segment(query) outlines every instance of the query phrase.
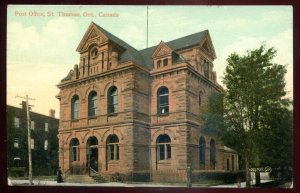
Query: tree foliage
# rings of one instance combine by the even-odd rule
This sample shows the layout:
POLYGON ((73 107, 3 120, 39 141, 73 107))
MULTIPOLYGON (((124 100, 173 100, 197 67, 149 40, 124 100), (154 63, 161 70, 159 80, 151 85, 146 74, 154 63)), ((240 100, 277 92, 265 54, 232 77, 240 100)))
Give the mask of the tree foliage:
POLYGON ((202 114, 203 126, 204 132, 210 135, 216 136, 221 136, 223 135, 224 127, 224 118, 223 99, 224 95, 225 94, 216 92, 217 93, 212 93, 208 98, 207 106, 204 108, 204 112, 202 114))
POLYGON ((286 73, 286 69, 283 65, 272 63, 272 59, 276 56, 276 50, 272 48, 267 49, 263 44, 260 48, 247 52, 241 56, 235 53, 231 54, 227 59, 227 64, 223 81, 226 88, 224 99, 224 115, 226 127, 226 131, 224 135, 224 141, 236 149, 241 156, 241 160, 244 161, 244 165, 246 172, 246 180, 248 187, 250 184, 250 179, 249 170, 250 164, 258 155, 257 151, 259 151, 257 144, 259 139, 258 134, 268 126, 271 129, 273 129, 271 123, 266 121, 271 115, 274 106, 280 106, 285 101, 281 99, 285 96, 285 82, 284 77, 286 73))

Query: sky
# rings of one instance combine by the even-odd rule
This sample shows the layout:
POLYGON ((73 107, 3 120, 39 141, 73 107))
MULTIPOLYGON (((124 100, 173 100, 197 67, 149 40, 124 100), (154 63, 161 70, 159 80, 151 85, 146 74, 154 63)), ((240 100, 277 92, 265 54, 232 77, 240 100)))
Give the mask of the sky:
MULTIPOLYGON (((28 96, 35 99, 28 102, 33 105, 32 111, 43 114, 48 115, 50 109, 55 109, 57 119, 59 115, 59 101, 55 97, 59 92, 57 85, 79 61, 79 54, 76 49, 91 22, 95 23, 139 50, 147 47, 147 6, 84 6, 74 5, 70 6, 10 5, 7 11, 7 104, 19 107, 22 99, 15 96, 28 96)), ((242 55, 248 50, 254 50, 264 43, 268 47, 275 47, 277 55, 272 62, 287 66, 286 82, 287 98, 293 99, 293 6, 148 6, 148 47, 158 45, 161 40, 165 42, 208 29, 218 58, 214 62, 214 69, 217 73, 217 80, 222 86, 222 79, 226 65, 226 59, 231 53, 235 52, 242 55)))

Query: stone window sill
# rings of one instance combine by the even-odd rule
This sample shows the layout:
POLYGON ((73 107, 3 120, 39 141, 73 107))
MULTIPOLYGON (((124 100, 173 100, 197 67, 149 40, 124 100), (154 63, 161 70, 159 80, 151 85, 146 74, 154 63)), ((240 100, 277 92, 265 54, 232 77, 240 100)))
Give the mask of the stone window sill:
POLYGON ((98 118, 96 117, 98 116, 89 116, 88 118, 89 120, 94 119, 98 118))
POLYGON ((169 111, 168 113, 158 114, 156 115, 160 117, 168 116, 169 115, 169 111))
POLYGON ((117 116, 119 114, 117 113, 108 113, 109 118, 110 117, 117 116))

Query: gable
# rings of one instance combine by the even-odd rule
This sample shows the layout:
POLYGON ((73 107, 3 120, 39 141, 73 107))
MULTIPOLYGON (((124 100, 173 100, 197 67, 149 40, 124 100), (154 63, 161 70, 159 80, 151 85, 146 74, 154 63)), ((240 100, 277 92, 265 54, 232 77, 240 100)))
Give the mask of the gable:
POLYGON ((208 31, 207 32, 203 38, 204 39, 200 40, 200 46, 201 50, 202 50, 211 57, 211 58, 216 59, 216 57, 215 50, 213 45, 208 31))
POLYGON ((172 54, 173 50, 166 44, 162 41, 160 43, 154 52, 152 56, 152 58, 156 58, 165 56, 170 55, 172 54))
POLYGON ((92 22, 86 32, 79 44, 76 50, 77 51, 81 53, 87 51, 90 45, 95 44, 99 46, 100 45, 108 41, 108 37, 105 36, 96 26, 96 25, 92 22))

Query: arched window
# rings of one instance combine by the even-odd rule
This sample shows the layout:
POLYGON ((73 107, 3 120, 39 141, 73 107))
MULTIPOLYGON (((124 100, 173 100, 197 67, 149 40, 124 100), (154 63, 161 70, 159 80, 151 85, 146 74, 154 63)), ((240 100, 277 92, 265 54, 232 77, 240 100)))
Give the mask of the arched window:
POLYGON ((113 160, 119 160, 119 140, 117 136, 115 135, 110 135, 107 140, 107 157, 108 161, 113 160))
POLYGON ((205 161, 206 145, 205 139, 202 135, 200 138, 199 147, 199 154, 200 158, 199 156, 200 164, 200 168, 203 169, 205 168, 205 161))
POLYGON ((92 58, 94 58, 98 56, 98 49, 95 47, 92 48, 90 53, 92 58))
POLYGON ((91 117, 96 116, 97 112, 97 93, 94 91, 93 91, 89 94, 88 101, 88 116, 91 117))
POLYGON ((89 138, 87 141, 87 165, 91 168, 96 171, 98 171, 98 141, 96 137, 94 136, 90 137, 89 138))
POLYGON ((164 135, 160 135, 157 140, 157 154, 158 160, 170 160, 171 158, 171 141, 169 136, 165 134, 164 135))
POLYGON ((70 142, 70 155, 71 159, 69 160, 74 161, 79 161, 79 142, 77 138, 73 138, 70 142))
POLYGON ((71 118, 74 119, 78 119, 79 117, 79 99, 78 95, 74 95, 71 100, 71 118))
POLYGON ((107 101, 108 107, 108 112, 109 114, 113 113, 117 113, 118 111, 118 92, 116 87, 115 86, 111 87, 108 91, 108 103, 107 101))
POLYGON ((169 92, 167 87, 161 87, 158 91, 158 114, 165 114, 169 112, 169 92))
POLYGON ((168 65, 168 59, 164 59, 163 61, 163 65, 166 66, 168 65))
POLYGON ((214 171, 216 164, 216 148, 214 139, 211 139, 210 144, 210 163, 211 169, 213 169, 214 171))

